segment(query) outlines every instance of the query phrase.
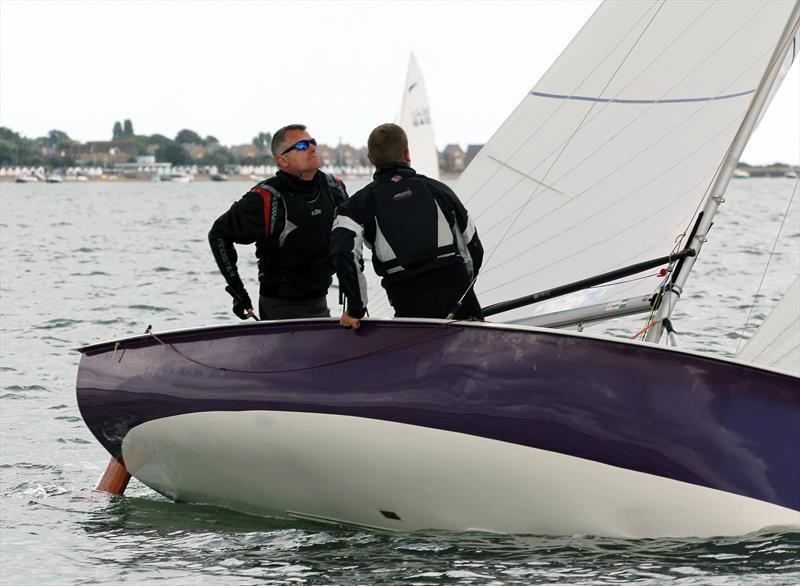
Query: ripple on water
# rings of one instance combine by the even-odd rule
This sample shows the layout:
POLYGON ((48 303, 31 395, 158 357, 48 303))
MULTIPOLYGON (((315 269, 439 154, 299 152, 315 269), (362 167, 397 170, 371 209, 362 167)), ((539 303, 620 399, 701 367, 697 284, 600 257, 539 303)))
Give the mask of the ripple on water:
POLYGON ((29 470, 46 471, 54 471, 60 473, 60 469, 56 466, 44 464, 27 462, 19 462, 11 464, 4 464, 0 465, 0 469, 8 470, 11 469, 29 470))
MULTIPOLYGON (((24 482, 14 487, 11 492, 25 497, 31 499, 44 499, 59 496, 67 493, 68 489, 61 485, 45 484, 34 482, 24 482)), ((39 504, 34 501, 29 501, 29 504, 39 504)))
POLYGON ((71 344, 72 342, 73 341, 61 338, 60 338, 53 336, 43 336, 40 340, 47 342, 55 342, 61 344, 71 344))
POLYGON ((92 325, 110 325, 118 323, 124 323, 124 320, 121 318, 112 318, 110 319, 100 319, 92 321, 92 325))
POLYGON ((5 387, 5 391, 11 391, 15 393, 20 393, 39 392, 43 391, 45 392, 49 392, 49 389, 43 386, 36 384, 32 385, 12 385, 5 387))
POLYGON ((55 318, 48 321, 43 324, 33 326, 32 329, 39 330, 57 329, 70 327, 79 324, 84 323, 84 320, 79 320, 64 318, 55 318))

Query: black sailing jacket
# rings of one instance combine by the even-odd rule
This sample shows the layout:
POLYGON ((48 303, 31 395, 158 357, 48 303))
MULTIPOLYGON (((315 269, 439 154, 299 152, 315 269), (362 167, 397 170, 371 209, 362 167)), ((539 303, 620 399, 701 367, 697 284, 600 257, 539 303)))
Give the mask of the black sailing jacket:
POLYGON ((210 245, 218 266, 229 286, 244 299, 247 294, 237 269, 237 255, 234 244, 255 244, 259 270, 260 294, 281 299, 312 299, 326 296, 334 270, 329 254, 331 228, 337 205, 347 198, 344 184, 338 179, 319 171, 311 181, 303 181, 279 170, 276 175, 256 185, 215 221, 208 235, 210 245))
POLYGON ((382 285, 390 291, 393 284, 412 279, 420 274, 457 264, 463 265, 470 277, 476 276, 483 260, 483 249, 474 226, 466 210, 453 191, 443 183, 418 174, 408 165, 396 164, 377 168, 373 181, 339 206, 332 234, 332 254, 341 289, 347 298, 349 315, 360 319, 365 313, 366 285, 363 275, 362 245, 365 241, 372 251, 372 264, 377 274, 383 278, 382 285))

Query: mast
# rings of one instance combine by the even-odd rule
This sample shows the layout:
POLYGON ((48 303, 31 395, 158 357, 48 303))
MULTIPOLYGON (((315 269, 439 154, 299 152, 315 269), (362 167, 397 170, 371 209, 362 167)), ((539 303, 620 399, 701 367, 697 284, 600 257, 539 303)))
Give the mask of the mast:
POLYGON ((670 284, 666 285, 660 306, 653 320, 656 324, 648 330, 645 340, 656 344, 660 339, 664 329, 663 320, 669 318, 682 292, 686 281, 701 250, 720 204, 724 201, 723 196, 741 155, 759 119, 791 45, 790 41, 797 33, 800 22, 800 0, 797 0, 784 30, 777 44, 767 68, 755 93, 750 106, 734 138, 713 184, 698 225, 691 240, 685 247, 697 251, 697 256, 685 258, 679 266, 670 284))

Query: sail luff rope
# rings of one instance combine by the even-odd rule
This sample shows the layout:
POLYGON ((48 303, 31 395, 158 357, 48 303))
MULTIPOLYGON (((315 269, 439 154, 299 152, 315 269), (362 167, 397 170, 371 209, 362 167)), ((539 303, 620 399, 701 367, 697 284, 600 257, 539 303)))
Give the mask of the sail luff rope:
POLYGON ((745 331, 749 323, 767 273, 772 260, 784 226, 789 213, 800 183, 800 177, 798 177, 788 203, 787 207, 776 235, 766 263, 759 283, 755 293, 746 319, 740 330, 734 356, 738 355, 745 331))

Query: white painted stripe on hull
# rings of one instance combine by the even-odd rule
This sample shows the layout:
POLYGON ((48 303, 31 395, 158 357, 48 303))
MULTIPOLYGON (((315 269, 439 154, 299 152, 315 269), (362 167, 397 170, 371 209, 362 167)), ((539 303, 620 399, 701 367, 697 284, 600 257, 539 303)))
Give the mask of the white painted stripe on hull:
POLYGON ((190 413, 147 422, 129 431, 122 445, 127 470, 144 483, 175 500, 216 504, 244 512, 265 515, 292 515, 343 521, 354 525, 405 531, 427 529, 563 535, 582 534, 632 537, 740 535, 769 526, 800 526, 800 512, 758 500, 560 454, 474 436, 392 422, 337 415, 272 411, 190 413), (395 513, 401 520, 387 518, 381 511, 395 513))

